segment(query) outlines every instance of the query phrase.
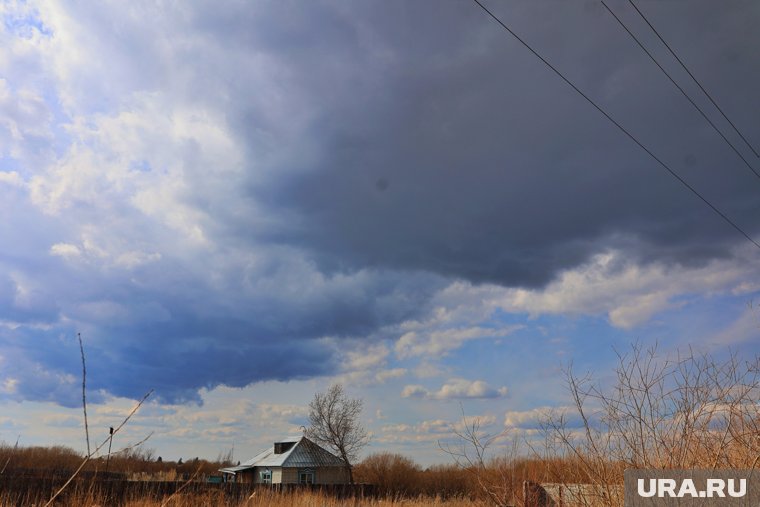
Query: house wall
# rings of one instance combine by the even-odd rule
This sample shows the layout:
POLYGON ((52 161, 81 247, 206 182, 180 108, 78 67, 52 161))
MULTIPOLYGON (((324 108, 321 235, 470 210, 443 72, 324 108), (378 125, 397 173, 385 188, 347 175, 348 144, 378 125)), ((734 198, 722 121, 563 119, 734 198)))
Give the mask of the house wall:
MULTIPOLYGON (((343 467, 317 467, 315 470, 315 484, 344 484, 348 482, 347 473, 343 467)), ((301 468, 295 467, 281 468, 281 482, 285 484, 297 484, 299 481, 298 473, 301 468)), ((274 481, 274 471, 273 473, 273 483, 274 481)))
POLYGON ((238 472, 235 476, 234 481, 238 483, 251 483, 256 481, 258 474, 255 468, 251 471, 246 471, 238 472))
MULTIPOLYGON (((240 472, 237 473, 235 477, 235 482, 242 483, 262 483, 260 476, 262 469, 261 467, 254 467, 253 469, 240 472)), ((282 473, 282 469, 277 467, 269 467, 272 473, 272 483, 276 484, 281 482, 282 473)))
MULTIPOLYGON (((317 467, 315 470, 315 484, 344 484, 348 482, 348 477, 345 468, 341 467, 317 467)), ((286 468, 276 467, 269 467, 272 473, 272 484, 298 484, 299 480, 298 473, 301 467, 290 467, 286 468)), ((250 470, 239 472, 236 475, 234 481, 240 483, 261 483, 260 476, 261 467, 256 467, 250 470)))
POLYGON ((281 468, 281 482, 285 484, 294 484, 298 483, 298 468, 281 468))

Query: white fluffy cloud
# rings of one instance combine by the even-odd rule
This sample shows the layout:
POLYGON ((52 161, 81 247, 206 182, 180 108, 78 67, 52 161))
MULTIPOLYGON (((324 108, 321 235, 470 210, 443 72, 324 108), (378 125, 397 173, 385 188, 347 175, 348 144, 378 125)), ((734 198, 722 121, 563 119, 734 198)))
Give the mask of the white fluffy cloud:
POLYGON ((505 413, 504 426, 509 429, 515 428, 524 429, 535 429, 540 428, 542 423, 546 421, 549 416, 557 410, 553 407, 547 407, 545 406, 523 411, 508 411, 505 413))
POLYGON ((496 417, 490 414, 484 414, 464 417, 457 421, 441 418, 424 420, 414 423, 400 423, 386 424, 381 427, 375 440, 384 444, 406 442, 410 443, 437 442, 445 441, 451 438, 456 438, 456 432, 462 433, 466 426, 476 425, 479 431, 483 431, 496 423, 496 417))
MULTIPOLYGON (((712 261, 700 266, 667 265, 656 262, 641 264, 627 258, 625 252, 613 250, 595 256, 581 266, 563 272, 544 288, 536 289, 507 288, 491 285, 474 286, 463 282, 452 283, 439 297, 450 305, 444 313, 455 312, 461 315, 478 312, 482 315, 498 310, 510 313, 526 313, 534 317, 547 314, 572 315, 606 315, 612 325, 627 330, 646 322, 654 316, 680 304, 677 298, 692 295, 707 296, 725 294, 748 294, 760 290, 760 269, 751 259, 756 253, 750 247, 740 247, 733 258, 712 261)), ((424 354, 428 350, 437 351, 446 350, 470 338, 477 331, 470 329, 459 334, 455 331, 421 337, 415 331, 397 344, 397 353, 404 355, 424 354)))
POLYGON ((397 357, 403 359, 413 357, 438 357, 443 356, 456 349, 460 348, 465 342, 473 340, 506 337, 520 326, 508 326, 500 328, 492 328, 474 327, 424 331, 411 331, 404 334, 396 341, 395 350, 397 357))
POLYGON ((0 184, 4 184, 13 187, 21 188, 24 187, 25 183, 23 179, 18 172, 14 171, 9 171, 7 172, 0 172, 0 184))
POLYGON ((403 388, 401 396, 405 398, 426 398, 439 400, 458 399, 473 399, 496 398, 506 396, 508 392, 507 387, 494 388, 490 386, 483 380, 470 380, 459 378, 453 378, 444 383, 437 391, 431 391, 420 385, 408 385, 403 388))
MULTIPOLYGON (((654 315, 678 304, 674 301, 677 296, 693 294, 708 295, 714 293, 757 290, 746 286, 747 280, 757 280, 760 272, 756 264, 734 259, 710 261, 707 265, 695 267, 669 266, 659 263, 640 265, 627 260, 622 251, 612 251, 593 257, 589 262, 575 269, 564 272, 543 290, 531 290, 517 289, 508 291, 497 304, 508 311, 522 311, 535 315, 546 313, 591 314, 607 314, 611 323, 616 326, 629 329, 648 320, 654 315)), ((746 248, 741 248, 746 255, 755 255, 746 248)))

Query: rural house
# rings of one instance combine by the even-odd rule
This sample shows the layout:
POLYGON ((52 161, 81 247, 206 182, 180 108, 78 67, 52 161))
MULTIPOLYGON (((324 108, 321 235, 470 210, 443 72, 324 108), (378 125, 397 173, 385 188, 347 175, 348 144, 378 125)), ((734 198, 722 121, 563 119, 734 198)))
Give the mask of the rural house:
POLYGON ((260 483, 265 484, 346 484, 348 480, 344 461, 313 442, 304 436, 292 436, 275 442, 273 446, 263 451, 251 459, 239 465, 220 469, 224 476, 226 482, 260 483))

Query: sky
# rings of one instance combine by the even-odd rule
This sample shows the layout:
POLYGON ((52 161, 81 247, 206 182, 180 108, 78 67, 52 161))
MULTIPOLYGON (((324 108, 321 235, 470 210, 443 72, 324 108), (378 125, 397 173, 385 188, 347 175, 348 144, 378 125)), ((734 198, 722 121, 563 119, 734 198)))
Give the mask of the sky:
MULTIPOLYGON (((363 422, 372 436, 367 452, 402 452, 423 464, 447 462, 437 443, 450 437, 463 415, 479 418, 483 431, 533 435, 543 414, 569 405, 563 370, 590 372, 603 383, 610 378, 617 354, 636 342, 669 353, 687 347, 717 355, 731 349, 744 358, 760 354, 758 299, 760 292, 760 250, 615 127, 470 0, 101 2, 8 0, 0 4, 0 391, 0 442, 85 448, 81 410, 79 332, 87 359, 87 394, 91 439, 101 441, 147 391, 154 394, 118 437, 125 446, 153 432, 146 445, 165 459, 218 456, 232 449, 240 461, 306 424, 310 398, 336 381, 364 402, 363 422)), ((760 161, 714 108, 627 2, 614 0, 609 5, 748 161, 745 165, 598 1, 485 1, 492 11, 739 228, 760 242, 760 176, 760 161)), ((639 7, 755 149, 760 148, 760 31, 760 4, 752 0, 669 2, 639 0, 639 7)))

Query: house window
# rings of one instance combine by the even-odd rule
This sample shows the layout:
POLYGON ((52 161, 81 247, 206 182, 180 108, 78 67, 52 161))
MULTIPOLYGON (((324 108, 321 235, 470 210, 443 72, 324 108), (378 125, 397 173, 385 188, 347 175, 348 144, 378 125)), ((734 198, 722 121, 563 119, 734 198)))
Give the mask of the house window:
POLYGON ((271 470, 264 470, 260 471, 260 482, 266 484, 271 484, 272 480, 271 474, 271 470))
POLYGON ((314 484, 314 479, 315 475, 313 469, 303 469, 299 471, 299 484, 314 484))

